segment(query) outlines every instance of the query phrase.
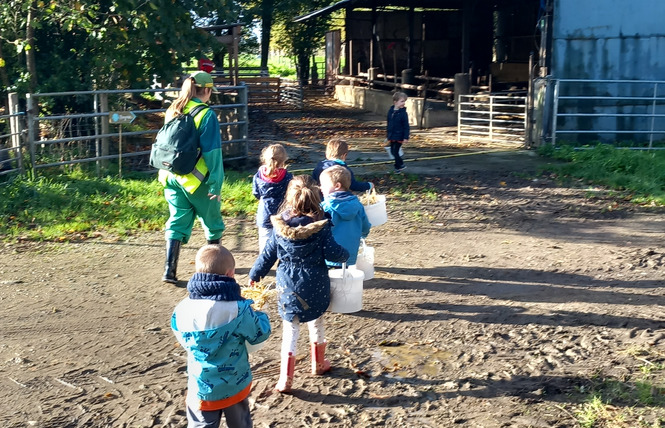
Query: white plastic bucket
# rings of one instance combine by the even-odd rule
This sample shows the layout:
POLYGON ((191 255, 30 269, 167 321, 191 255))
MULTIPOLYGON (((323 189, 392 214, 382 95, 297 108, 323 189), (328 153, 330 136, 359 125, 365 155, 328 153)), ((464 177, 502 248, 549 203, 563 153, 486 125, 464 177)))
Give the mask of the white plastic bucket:
MULTIPOLYGON (((390 146, 383 147, 386 151, 390 159, 394 159, 394 156, 392 155, 390 146)), ((400 146, 399 153, 400 157, 403 157, 404 155, 403 149, 400 146)))
POLYGON ((372 227, 380 226, 387 222, 386 198, 385 195, 376 195, 377 202, 373 204, 364 206, 365 212, 368 219, 372 227))
POLYGON ((362 308, 363 285, 364 273, 361 271, 352 267, 347 268, 345 263, 342 268, 329 270, 329 274, 331 286, 331 301, 328 310, 332 312, 341 313, 350 313, 360 311, 362 308))
POLYGON ((356 268, 364 273, 364 280, 368 280, 374 278, 374 248, 370 246, 367 246, 365 241, 363 238, 361 241, 360 251, 357 257, 356 268))

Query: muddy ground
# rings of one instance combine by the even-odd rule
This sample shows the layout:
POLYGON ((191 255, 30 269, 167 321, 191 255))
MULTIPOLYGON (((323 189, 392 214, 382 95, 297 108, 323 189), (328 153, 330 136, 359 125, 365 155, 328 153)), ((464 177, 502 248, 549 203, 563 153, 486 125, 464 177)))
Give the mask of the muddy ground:
MULTIPOLYGON (((252 153, 271 140, 285 143, 294 161, 292 169, 307 169, 321 154, 325 137, 343 135, 355 144, 351 161, 388 196, 389 222, 372 230, 367 243, 376 249, 376 278, 365 282, 363 310, 352 314, 325 314, 332 371, 325 377, 311 377, 305 330, 301 336, 293 395, 271 394, 278 375, 281 324, 274 304, 267 309, 275 330, 266 347, 250 356, 254 374, 251 404, 256 427, 579 427, 585 402, 595 390, 602 399, 615 398, 605 417, 615 423, 595 426, 655 427, 665 422, 663 369, 665 362, 665 213, 658 209, 634 206, 618 196, 578 183, 562 186, 551 176, 537 173, 542 161, 532 152, 472 144, 456 145, 451 128, 417 131, 407 151, 409 174, 394 176, 377 142, 382 138, 381 119, 316 98, 304 112, 253 110, 252 153), (626 390, 619 400, 603 388, 609 384, 626 390), (639 401, 633 397, 641 382, 652 386, 639 401)), ((164 249, 161 231, 121 239, 103 234, 97 239, 63 244, 20 242, 2 244, 0 260, 0 427, 184 427, 185 355, 168 329, 172 309, 186 294, 184 281, 174 287, 160 282, 164 249)), ((229 219, 223 242, 235 255, 241 284, 256 257, 257 235, 252 219, 229 219)), ((192 259, 204 239, 199 228, 181 253, 179 277, 186 280, 193 271, 192 259)))

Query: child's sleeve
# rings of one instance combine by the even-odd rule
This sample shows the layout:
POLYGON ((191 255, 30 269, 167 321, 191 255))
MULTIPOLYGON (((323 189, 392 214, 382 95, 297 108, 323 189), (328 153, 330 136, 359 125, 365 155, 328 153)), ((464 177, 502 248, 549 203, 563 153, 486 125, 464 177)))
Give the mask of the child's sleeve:
POLYGON ((359 215, 361 216, 362 222, 362 230, 361 235, 362 239, 367 237, 369 233, 371 228, 371 224, 369 221, 363 208, 359 215))
POLYGON ((331 228, 329 224, 323 229, 324 237, 324 243, 323 247, 324 257, 326 261, 338 263, 345 262, 349 257, 349 252, 339 244, 335 240, 332 234, 331 228))
POLYGON ((265 277, 277 260, 277 247, 274 236, 274 230, 272 230, 263 250, 255 262, 249 274, 249 278, 253 281, 258 282, 264 277, 265 277))
POLYGON ((245 338, 246 341, 253 345, 263 342, 268 339, 271 333, 271 327, 268 315, 261 311, 255 311, 247 304, 242 311, 241 315, 242 317, 240 322, 236 331, 237 335, 245 338))
POLYGON ((403 118, 404 126, 404 140, 408 140, 410 136, 410 128, 408 114, 406 113, 406 109, 404 109, 404 115, 403 113, 404 120, 403 118))
POLYGON ((360 192, 371 190, 371 183, 369 182, 364 182, 358 181, 356 180, 354 175, 350 168, 347 167, 347 170, 350 172, 351 176, 351 184, 349 188, 351 191, 360 192))
POLYGON ((257 199, 260 199, 261 196, 259 191, 258 184, 258 178, 257 180, 258 171, 257 174, 253 177, 252 186, 252 192, 253 196, 257 199))

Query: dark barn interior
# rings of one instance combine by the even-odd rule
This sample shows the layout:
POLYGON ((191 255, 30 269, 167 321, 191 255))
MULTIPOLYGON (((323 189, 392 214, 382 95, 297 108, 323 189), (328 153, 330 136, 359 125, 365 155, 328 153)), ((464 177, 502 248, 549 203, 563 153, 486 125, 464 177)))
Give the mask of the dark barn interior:
POLYGON ((469 73, 471 85, 506 84, 525 83, 529 77, 529 60, 532 53, 534 64, 538 64, 541 48, 541 21, 543 21, 545 0, 345 0, 297 19, 303 20, 345 8, 345 34, 342 38, 343 51, 342 74, 350 76, 362 76, 374 69, 377 76, 403 77, 424 75, 432 77, 450 78, 459 73, 469 73))

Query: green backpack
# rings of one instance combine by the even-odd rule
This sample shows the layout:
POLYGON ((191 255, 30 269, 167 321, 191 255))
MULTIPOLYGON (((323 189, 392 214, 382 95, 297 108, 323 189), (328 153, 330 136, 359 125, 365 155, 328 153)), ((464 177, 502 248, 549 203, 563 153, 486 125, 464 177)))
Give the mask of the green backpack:
POLYGON ((200 156, 199 138, 199 134, 194 121, 194 117, 205 108, 209 108, 207 104, 200 104, 190 110, 188 114, 181 114, 164 124, 157 134, 155 142, 152 146, 149 163, 153 167, 166 170, 179 175, 184 175, 190 173, 194 168, 200 156))

